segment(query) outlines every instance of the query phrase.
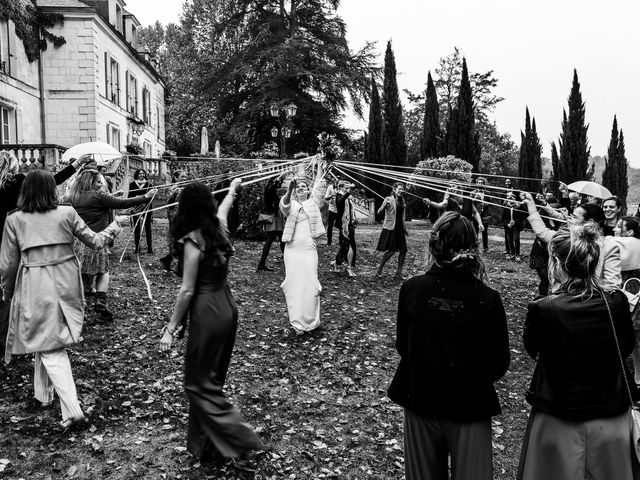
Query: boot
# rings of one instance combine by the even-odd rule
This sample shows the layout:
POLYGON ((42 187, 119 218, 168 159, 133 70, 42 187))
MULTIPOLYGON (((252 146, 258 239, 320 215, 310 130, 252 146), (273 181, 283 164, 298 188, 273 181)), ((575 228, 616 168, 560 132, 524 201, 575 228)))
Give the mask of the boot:
POLYGON ((96 292, 95 301, 95 311, 101 316, 103 320, 109 321, 113 321, 113 313, 108 309, 107 304, 107 297, 106 292, 96 292))

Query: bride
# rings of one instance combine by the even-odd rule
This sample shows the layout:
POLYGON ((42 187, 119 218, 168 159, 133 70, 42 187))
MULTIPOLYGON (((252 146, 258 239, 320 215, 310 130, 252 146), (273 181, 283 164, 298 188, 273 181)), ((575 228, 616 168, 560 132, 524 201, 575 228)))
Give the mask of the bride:
POLYGON ((318 277, 318 259, 316 239, 326 233, 320 211, 327 186, 324 162, 319 162, 315 181, 311 190, 305 178, 291 180, 288 190, 280 202, 280 208, 286 219, 282 239, 285 244, 284 256, 285 270, 285 281, 280 285, 285 295, 290 323, 298 335, 316 329, 320 324, 320 302, 319 295, 322 289, 318 277))

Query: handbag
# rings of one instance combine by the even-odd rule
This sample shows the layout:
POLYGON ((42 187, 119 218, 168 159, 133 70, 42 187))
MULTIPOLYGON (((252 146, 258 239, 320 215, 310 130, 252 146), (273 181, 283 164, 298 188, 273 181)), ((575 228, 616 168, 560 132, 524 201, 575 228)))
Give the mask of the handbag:
POLYGON ((631 427, 630 431, 633 450, 636 456, 636 458, 640 463, 640 412, 634 402, 632 396, 628 380, 624 366, 624 361, 622 357, 620 348, 609 304, 603 292, 603 297, 608 313, 616 345, 618 355, 622 371, 622 376, 626 387, 630 402, 631 408, 631 427))
POLYGON ((275 214, 259 213, 258 216, 257 222, 260 224, 270 224, 274 222, 275 218, 275 214))

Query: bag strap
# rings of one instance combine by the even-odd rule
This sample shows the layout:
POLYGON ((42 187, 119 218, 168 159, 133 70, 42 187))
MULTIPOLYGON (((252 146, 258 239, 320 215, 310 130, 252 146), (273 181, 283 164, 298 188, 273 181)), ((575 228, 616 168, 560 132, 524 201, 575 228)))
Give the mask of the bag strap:
POLYGON ((622 371, 622 375, 626 388, 629 398, 631 407, 634 408, 635 406, 632 396, 631 392, 630 387, 624 366, 624 361, 622 357, 619 343, 610 307, 608 302, 606 298, 606 293, 601 292, 601 294, 607 309, 609 318, 611 324, 617 352, 621 367, 622 371))

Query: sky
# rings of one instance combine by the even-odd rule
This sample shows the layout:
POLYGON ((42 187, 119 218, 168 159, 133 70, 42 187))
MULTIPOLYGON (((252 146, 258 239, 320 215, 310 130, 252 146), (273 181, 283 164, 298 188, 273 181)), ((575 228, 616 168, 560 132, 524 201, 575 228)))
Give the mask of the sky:
MULTIPOLYGON (((438 2, 419 0, 342 0, 338 13, 345 20, 350 48, 356 51, 368 41, 377 43, 380 64, 384 61, 385 44, 391 39, 395 55, 399 88, 417 92, 425 89, 427 72, 435 70, 439 59, 451 53, 457 46, 466 58, 470 72, 492 71, 499 82, 494 93, 505 98, 490 116, 497 124, 500 131, 509 132, 518 145, 524 124, 526 106, 535 119, 545 155, 550 156, 550 143, 557 140, 560 132, 563 108, 567 107, 574 67, 577 71, 589 126, 588 135, 592 155, 607 155, 614 113, 625 136, 627 158, 632 166, 640 168, 640 57, 638 50, 640 35, 637 20, 640 16, 640 2, 633 0, 539 0, 535 2, 519 0, 454 0, 438 2)), ((182 6, 181 0, 127 0, 127 8, 142 24, 178 22, 182 6)), ((366 128, 366 123, 348 114, 346 123, 349 128, 366 128)))

